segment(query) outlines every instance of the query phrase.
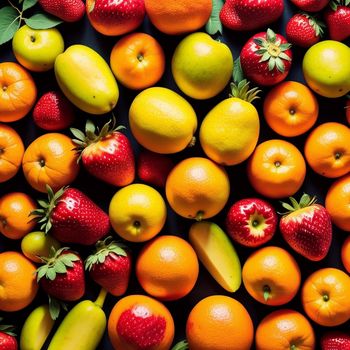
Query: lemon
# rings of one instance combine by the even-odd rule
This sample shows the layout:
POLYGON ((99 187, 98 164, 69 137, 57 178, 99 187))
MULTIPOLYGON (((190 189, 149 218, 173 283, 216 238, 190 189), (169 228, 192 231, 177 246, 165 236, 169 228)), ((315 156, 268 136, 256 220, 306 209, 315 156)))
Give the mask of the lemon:
POLYGON ((129 122, 131 131, 137 141, 144 147, 154 152, 166 154, 176 153, 183 150, 192 142, 197 126, 197 119, 195 111, 189 103, 181 96, 170 89, 159 87, 154 87, 144 90, 136 96, 130 107, 129 114, 129 122))
POLYGON ((111 200, 109 207, 109 214, 111 225, 118 235, 127 240, 133 242, 141 242, 149 240, 159 233, 165 224, 167 212, 165 203, 159 192, 150 186, 143 184, 132 184, 118 190, 111 200))

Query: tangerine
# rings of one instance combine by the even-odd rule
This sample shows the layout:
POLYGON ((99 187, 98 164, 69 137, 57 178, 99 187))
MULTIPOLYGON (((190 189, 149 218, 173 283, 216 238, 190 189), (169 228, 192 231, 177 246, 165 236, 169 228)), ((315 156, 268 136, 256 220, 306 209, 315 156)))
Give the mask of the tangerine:
POLYGON ((350 236, 348 236, 343 243, 341 249, 341 259, 344 266, 347 272, 350 273, 350 236))

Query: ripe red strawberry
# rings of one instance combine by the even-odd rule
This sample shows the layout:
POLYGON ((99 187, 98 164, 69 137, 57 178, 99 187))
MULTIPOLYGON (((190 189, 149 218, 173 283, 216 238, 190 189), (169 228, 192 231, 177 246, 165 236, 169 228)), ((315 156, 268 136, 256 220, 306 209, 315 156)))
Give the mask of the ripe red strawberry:
POLYGON ((279 227, 282 234, 287 243, 297 252, 309 260, 316 261, 322 260, 327 255, 332 241, 332 227, 330 215, 322 205, 316 203, 316 197, 311 198, 307 193, 302 195, 299 204, 294 198, 290 197, 291 205, 287 203, 282 203, 283 207, 289 211, 280 219, 279 227))
POLYGON ((286 29, 286 37, 289 42, 294 45, 301 46, 299 47, 307 48, 313 45, 319 41, 323 34, 324 23, 322 23, 314 17, 306 13, 299 13, 290 18, 287 24, 286 29))
POLYGON ((348 334, 338 331, 330 331, 326 333, 321 337, 321 350, 349 350, 350 348, 350 334, 348 334))
POLYGON ((135 164, 134 155, 131 143, 127 137, 119 131, 122 127, 116 127, 115 120, 111 121, 104 125, 101 131, 97 130, 92 122, 88 120, 86 124, 86 135, 78 129, 71 128, 71 131, 76 138, 72 141, 77 144, 76 150, 81 153, 79 158, 88 172, 99 179, 115 186, 123 187, 133 182, 135 175, 135 164))
POLYGON ((85 292, 85 280, 83 262, 79 256, 79 255, 65 247, 56 251, 53 248, 48 258, 43 257, 42 260, 46 263, 37 269, 37 280, 46 293, 53 297, 63 301, 75 301, 81 298, 85 292))
POLYGON ((115 296, 121 296, 126 292, 129 281, 131 269, 131 258, 130 253, 125 250, 125 247, 112 240, 112 237, 107 237, 105 240, 96 242, 96 252, 88 257, 85 262, 85 269, 89 271, 91 278, 98 284, 105 289, 111 294, 115 296))
POLYGON ((74 113, 74 109, 72 105, 69 101, 61 92, 55 91, 50 91, 41 96, 41 97, 37 102, 34 108, 33 113, 33 118, 36 125, 43 129, 51 131, 55 131, 64 129, 69 127, 73 122, 75 117, 74 113))
POLYGON ((317 12, 323 9, 329 2, 329 0, 290 0, 292 3, 300 9, 304 11, 311 12, 317 12))
MULTIPOLYGON (((3 350, 16 350, 18 349, 18 345, 17 341, 15 337, 16 336, 13 332, 14 328, 13 326, 5 325, 0 325, 0 349, 3 350)), ((4 318, 0 318, 0 323, 3 319, 4 318)))
POLYGON ((65 22, 74 22, 80 20, 84 16, 85 10, 85 6, 82 0, 39 0, 39 4, 40 4, 44 11, 55 16, 59 18, 65 22))
POLYGON ((165 187, 166 180, 168 175, 174 166, 172 159, 162 154, 155 153, 148 150, 144 150, 139 153, 137 168, 137 173, 139 178, 146 183, 156 186, 161 187, 165 187))
POLYGON ((283 0, 255 0, 251 1, 241 0, 227 0, 222 8, 220 12, 220 19, 223 25, 229 29, 243 31, 248 30, 252 30, 263 27, 277 20, 282 15, 284 7, 284 3, 283 0))
POLYGON ((342 41, 350 37, 350 0, 332 0, 329 7, 324 14, 325 21, 328 28, 329 36, 332 40, 342 41))
POLYGON ((33 211, 31 214, 37 217, 39 223, 41 223, 41 229, 47 233, 49 230, 55 238, 61 242, 68 243, 76 243, 84 245, 90 245, 94 244, 100 239, 108 234, 110 227, 109 216, 88 197, 78 189, 65 187, 61 189, 54 194, 51 188, 48 187, 48 201, 40 200, 39 203, 42 208, 33 211))
POLYGON ((260 32, 249 39, 242 49, 240 57, 240 61, 244 75, 249 80, 259 85, 266 86, 274 85, 280 82, 286 78, 290 70, 292 59, 292 53, 290 49, 291 45, 287 41, 282 35, 276 34, 269 28, 266 32, 260 32))

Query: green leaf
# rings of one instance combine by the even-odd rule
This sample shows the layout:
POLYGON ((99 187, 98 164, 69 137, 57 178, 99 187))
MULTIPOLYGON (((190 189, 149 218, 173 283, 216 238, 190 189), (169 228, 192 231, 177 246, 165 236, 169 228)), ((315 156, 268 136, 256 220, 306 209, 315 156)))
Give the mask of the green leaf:
POLYGON ((223 29, 222 24, 220 20, 220 12, 222 8, 224 3, 223 0, 212 0, 212 11, 209 19, 205 26, 206 32, 210 35, 215 35, 218 33, 222 35, 223 29))
POLYGON ((261 38, 254 38, 253 41, 256 45, 260 47, 264 46, 265 42, 265 40, 261 38))
POLYGON ((67 271, 66 266, 62 261, 58 260, 56 260, 54 267, 56 273, 66 273, 67 271))
POLYGON ((52 319, 52 320, 56 320, 59 316, 61 307, 60 302, 54 298, 53 298, 49 296, 49 312, 52 319))
POLYGON ((279 54, 279 58, 289 61, 291 61, 291 58, 286 54, 282 52, 279 54))
POLYGON ((276 66, 279 72, 284 73, 285 69, 285 67, 283 61, 278 57, 276 57, 275 62, 276 62, 276 66))
POLYGON ((264 62, 270 59, 271 56, 270 55, 266 50, 265 53, 264 53, 259 61, 260 62, 264 62))
POLYGON ((188 342, 186 340, 182 340, 184 341, 181 341, 174 345, 171 350, 185 350, 189 349, 188 342))
POLYGON ((268 28, 266 34, 267 40, 270 42, 274 43, 276 42, 276 38, 277 38, 275 33, 272 29, 268 28))
POLYGON ((23 2, 22 11, 24 11, 34 6, 38 1, 39 0, 24 0, 23 2))
POLYGON ((33 29, 47 29, 52 28, 63 22, 63 21, 53 16, 46 13, 38 13, 29 18, 24 19, 25 23, 30 27, 33 29))
POLYGON ((56 277, 56 272, 54 268, 48 268, 46 275, 49 280, 53 281, 56 277))
POLYGON ((244 75, 240 61, 240 57, 239 57, 235 60, 234 64, 233 75, 233 81, 236 85, 237 84, 241 81, 244 80, 244 75))
POLYGON ((291 48, 292 45, 289 43, 283 43, 285 44, 281 44, 279 47, 281 51, 285 51, 291 48))
POLYGON ((88 132, 92 134, 94 134, 96 129, 95 125, 94 124, 91 120, 87 120, 85 128, 85 132, 88 133, 88 132))
POLYGON ((71 133, 75 136, 78 140, 83 141, 85 140, 85 134, 80 130, 76 128, 70 128, 71 133))
POLYGON ((276 64, 276 59, 274 57, 270 57, 269 61, 268 62, 268 67, 269 71, 271 71, 275 68, 276 64))
POLYGON ((6 6, 0 9, 0 45, 5 43, 11 40, 13 37, 16 31, 19 29, 20 25, 20 18, 19 14, 16 9, 10 6, 6 6))

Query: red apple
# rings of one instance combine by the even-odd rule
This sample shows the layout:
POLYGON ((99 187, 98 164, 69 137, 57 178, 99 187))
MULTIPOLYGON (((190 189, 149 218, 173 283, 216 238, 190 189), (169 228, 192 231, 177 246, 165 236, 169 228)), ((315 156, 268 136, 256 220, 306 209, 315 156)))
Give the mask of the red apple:
POLYGON ((112 1, 108 0, 86 0, 86 12, 91 25, 99 32, 105 35, 113 36, 122 35, 132 31, 138 27, 142 22, 145 16, 145 9, 144 0, 116 0, 112 1))
POLYGON ((278 218, 275 210, 272 205, 265 201, 257 198, 247 198, 238 201, 232 205, 227 214, 226 221, 226 230, 233 240, 247 247, 257 247, 269 241, 273 236, 276 230, 278 218))

